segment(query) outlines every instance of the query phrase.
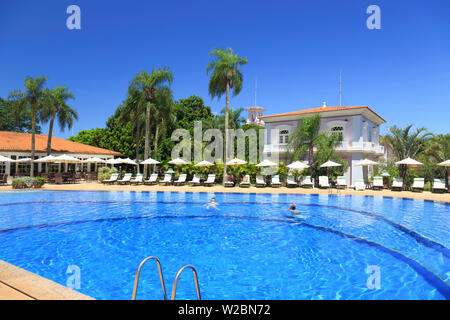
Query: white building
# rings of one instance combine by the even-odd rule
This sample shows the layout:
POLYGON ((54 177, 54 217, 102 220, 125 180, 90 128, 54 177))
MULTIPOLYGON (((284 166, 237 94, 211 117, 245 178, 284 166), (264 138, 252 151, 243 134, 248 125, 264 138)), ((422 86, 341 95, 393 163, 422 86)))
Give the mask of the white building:
POLYGON ((260 119, 264 120, 267 137, 266 135, 264 150, 264 157, 281 161, 286 161, 286 148, 289 136, 297 127, 299 118, 310 117, 318 113, 322 115, 320 131, 339 132, 343 133, 343 141, 336 151, 348 162, 349 168, 345 174, 347 185, 352 187, 356 179, 363 179, 368 169, 355 164, 364 158, 375 159, 379 157, 383 157, 385 153, 384 147, 379 144, 379 129, 382 124, 386 122, 384 119, 367 106, 351 106, 329 107, 324 102, 322 107, 272 115, 261 116, 260 119))

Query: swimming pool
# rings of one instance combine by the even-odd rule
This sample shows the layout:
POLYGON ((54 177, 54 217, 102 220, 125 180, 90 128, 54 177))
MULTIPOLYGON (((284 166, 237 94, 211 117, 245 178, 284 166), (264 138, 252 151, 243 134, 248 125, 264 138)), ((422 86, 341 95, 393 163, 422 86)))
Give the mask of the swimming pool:
MULTIPOLYGON (((191 264, 197 268, 202 299, 450 299, 450 205, 432 201, 377 197, 281 194, 257 194, 158 192, 71 192, 32 191, 28 192, 0 192, 0 259, 65 285, 69 276, 68 266, 78 266, 81 277, 81 287, 78 291, 98 299, 131 299, 135 270, 145 256, 156 255, 161 261, 167 290, 169 295, 175 274, 182 265, 191 264), (366 271, 369 265, 379 269, 379 287, 374 288, 367 284, 371 273, 366 271), (305 219, 294 217, 288 210, 290 203, 295 203, 305 219), (206 209, 204 205, 214 196, 221 210, 206 209)), ((142 270, 137 299, 163 299, 156 266, 150 261, 142 270)), ((192 274, 184 272, 178 284, 177 299, 196 299, 192 274)))

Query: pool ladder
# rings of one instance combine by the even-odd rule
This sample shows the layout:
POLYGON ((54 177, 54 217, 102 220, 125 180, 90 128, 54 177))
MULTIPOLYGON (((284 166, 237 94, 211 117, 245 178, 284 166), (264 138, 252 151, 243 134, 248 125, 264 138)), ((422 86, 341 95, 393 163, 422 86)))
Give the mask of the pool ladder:
MULTIPOLYGON (((162 271, 161 264, 158 258, 154 256, 149 256, 142 260, 138 267, 137 271, 136 271, 134 283, 132 296, 132 300, 136 300, 139 279, 141 270, 143 266, 147 261, 152 260, 156 262, 158 269, 161 284, 164 300, 167 300, 166 290, 162 271)), ((199 286, 197 272, 194 266, 187 264, 189 265, 185 265, 179 269, 175 277, 174 282, 172 287, 171 300, 175 300, 177 285, 179 278, 184 270, 188 268, 192 270, 194 278, 194 282, 196 287, 197 299, 201 301, 201 296, 199 286)))

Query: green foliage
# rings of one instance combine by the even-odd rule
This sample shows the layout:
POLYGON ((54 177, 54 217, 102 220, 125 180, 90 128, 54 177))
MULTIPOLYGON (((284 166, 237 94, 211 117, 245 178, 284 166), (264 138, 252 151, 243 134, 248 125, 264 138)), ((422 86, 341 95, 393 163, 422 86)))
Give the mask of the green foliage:
POLYGON ((41 177, 34 177, 36 178, 28 177, 19 177, 21 178, 16 178, 12 180, 12 188, 14 189, 35 188, 41 188, 45 183, 45 179, 41 177))
POLYGON ((98 180, 101 181, 109 179, 113 173, 117 173, 117 169, 113 167, 114 168, 110 168, 105 166, 98 169, 98 180))
MULTIPOLYGON (((7 101, 0 98, 0 131, 21 132, 30 133, 32 129, 31 122, 31 114, 30 110, 26 110, 19 115, 15 116, 13 111, 12 104, 7 101)), ((41 133, 41 127, 36 124, 36 133, 41 133)))

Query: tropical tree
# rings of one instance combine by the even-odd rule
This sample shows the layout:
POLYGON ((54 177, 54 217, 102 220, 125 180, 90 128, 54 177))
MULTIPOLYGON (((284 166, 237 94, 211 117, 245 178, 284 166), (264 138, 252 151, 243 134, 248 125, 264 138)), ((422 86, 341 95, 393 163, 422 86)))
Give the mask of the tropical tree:
MULTIPOLYGON (((130 87, 144 93, 147 101, 146 105, 145 122, 145 137, 144 158, 147 159, 150 153, 151 117, 151 111, 153 104, 154 93, 157 88, 166 84, 172 84, 173 80, 173 76, 171 72, 165 68, 160 69, 153 69, 151 73, 145 71, 140 73, 136 75, 131 84, 130 87)), ((148 175, 147 174, 147 166, 144 166, 144 176, 148 175)))
POLYGON ((318 146, 320 141, 327 134, 324 132, 320 133, 321 117, 320 113, 313 116, 305 118, 300 118, 298 121, 297 129, 290 135, 287 146, 287 155, 290 161, 294 161, 299 159, 307 153, 309 168, 309 175, 312 176, 313 171, 314 149, 318 146))
POLYGON ((74 95, 68 91, 67 87, 61 86, 63 87, 57 87, 52 90, 50 89, 44 89, 44 93, 45 99, 48 99, 48 104, 47 102, 41 112, 41 121, 44 123, 49 121, 49 127, 47 147, 47 155, 51 155, 51 145, 53 132, 54 122, 55 118, 57 118, 60 129, 64 131, 66 127, 71 130, 74 120, 78 120, 78 114, 74 109, 67 105, 67 100, 74 99, 74 95))
MULTIPOLYGON (((35 155, 35 143, 36 123, 38 122, 41 111, 49 102, 44 91, 44 86, 48 77, 39 77, 35 78, 27 77, 25 80, 25 91, 15 90, 10 94, 8 98, 12 102, 14 116, 17 120, 25 112, 29 112, 31 116, 31 158, 34 159, 35 155)), ((31 166, 30 175, 32 178, 34 175, 34 166, 31 166)))
MULTIPOLYGON (((226 49, 215 49, 209 54, 212 58, 207 67, 207 74, 212 73, 209 82, 209 93, 213 99, 215 97, 219 98, 224 94, 226 95, 225 114, 225 144, 223 176, 226 177, 226 166, 228 146, 228 127, 229 115, 228 111, 229 107, 229 101, 230 91, 233 91, 233 96, 237 96, 240 92, 242 88, 243 76, 238 68, 248 63, 247 59, 240 57, 237 53, 236 55, 230 47, 226 49)), ((226 183, 224 179, 222 183, 226 183)))
MULTIPOLYGON (((392 150, 395 160, 399 161, 403 159, 408 157, 413 158, 421 154, 425 151, 427 147, 427 143, 432 134, 422 127, 415 130, 411 133, 412 125, 408 125, 408 127, 402 128, 395 126, 389 128, 390 135, 386 135, 385 141, 392 150)), ((405 181, 407 169, 407 165, 401 165, 399 168, 399 174, 403 179, 405 181)))
POLYGON ((154 93, 155 116, 156 118, 155 136, 154 143, 154 155, 157 159, 158 151, 158 140, 159 142, 161 124, 169 122, 174 122, 175 120, 172 113, 173 105, 173 96, 170 88, 166 87, 159 87, 154 93))

